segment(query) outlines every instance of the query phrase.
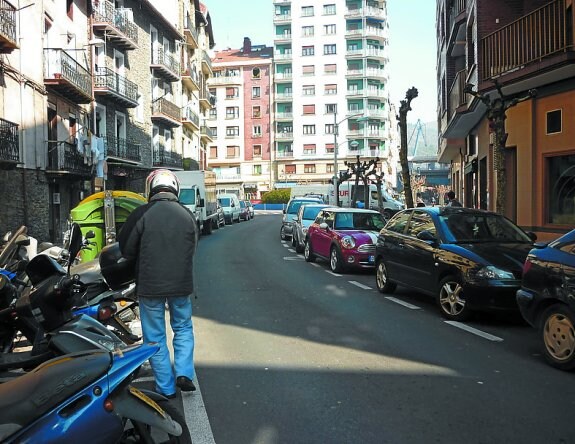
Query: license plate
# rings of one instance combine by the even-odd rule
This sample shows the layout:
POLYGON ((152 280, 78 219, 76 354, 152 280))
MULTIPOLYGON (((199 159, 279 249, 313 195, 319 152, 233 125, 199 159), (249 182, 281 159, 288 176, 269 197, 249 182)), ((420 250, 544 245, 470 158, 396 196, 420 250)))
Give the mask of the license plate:
POLYGON ((374 263, 374 255, 370 255, 368 258, 369 263, 374 263))
POLYGON ((166 414, 164 410, 153 400, 136 388, 132 386, 129 386, 129 389, 130 393, 142 401, 156 411, 165 418, 166 414))

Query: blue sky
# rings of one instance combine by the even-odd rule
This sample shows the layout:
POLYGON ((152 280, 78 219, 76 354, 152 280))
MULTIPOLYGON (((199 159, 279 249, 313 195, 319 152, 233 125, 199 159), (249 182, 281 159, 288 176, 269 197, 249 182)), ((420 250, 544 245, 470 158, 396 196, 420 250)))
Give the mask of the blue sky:
MULTIPOLYGON (((420 95, 412 101, 412 110, 408 115, 408 121, 414 122, 420 119, 424 122, 435 122, 437 102, 436 70, 435 0, 387 0, 390 33, 389 64, 389 88, 392 102, 398 107, 409 87, 416 86, 420 95)), ((212 18, 216 45, 214 49, 219 50, 227 48, 240 48, 245 36, 249 36, 253 44, 273 45, 273 0, 250 0, 246 2, 235 0, 204 0, 212 18)))

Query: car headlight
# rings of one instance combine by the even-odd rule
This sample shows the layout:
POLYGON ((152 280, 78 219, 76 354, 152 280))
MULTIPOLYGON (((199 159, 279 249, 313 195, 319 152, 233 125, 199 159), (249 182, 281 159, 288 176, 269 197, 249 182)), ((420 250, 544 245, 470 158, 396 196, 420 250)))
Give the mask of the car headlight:
POLYGON ((476 277, 482 279, 515 279, 514 275, 510 272, 501 269, 494 266, 486 266, 477 271, 476 277))
POLYGON ((349 249, 354 248, 356 243, 355 244, 355 239, 351 236, 344 236, 341 240, 341 244, 344 248, 349 249))

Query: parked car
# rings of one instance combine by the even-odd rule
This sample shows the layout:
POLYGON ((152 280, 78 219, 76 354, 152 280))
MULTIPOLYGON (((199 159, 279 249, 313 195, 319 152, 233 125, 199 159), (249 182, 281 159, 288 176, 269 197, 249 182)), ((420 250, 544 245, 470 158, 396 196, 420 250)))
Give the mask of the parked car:
POLYGON ((250 212, 249 208, 245 200, 241 200, 239 201, 240 207, 240 219, 243 220, 247 221, 251 219, 250 212))
POLYGON ((309 226, 315 219, 321 209, 330 206, 327 204, 307 203, 302 205, 301 205, 296 215, 292 221, 292 246, 295 247, 296 252, 301 253, 304 251, 305 240, 309 226))
POLYGON ((255 216, 255 212, 253 204, 248 200, 245 201, 248 208, 249 209, 250 217, 252 220, 255 216))
POLYGON ((374 268, 375 243, 377 234, 385 225, 385 220, 379 212, 373 210, 352 208, 327 207, 320 210, 314 222, 309 226, 305 240, 304 251, 305 261, 314 262, 318 257, 329 261, 330 269, 334 272, 342 272, 350 268, 374 268))
POLYGON ((523 264, 536 236, 532 233, 528 234, 508 219, 497 213, 474 209, 453 207, 418 207, 404 210, 392 217, 378 236, 375 254, 376 266, 376 286, 381 293, 392 293, 398 284, 434 296, 443 316, 449 319, 461 321, 468 318, 474 310, 518 310, 515 295, 520 286, 523 264))
POLYGON ((524 264, 521 288, 517 293, 517 301, 523 318, 532 326, 538 329, 543 352, 546 359, 552 366, 564 370, 575 370, 575 229, 547 244, 539 243, 530 251, 524 264))
POLYGON ((216 212, 217 216, 216 217, 212 219, 213 223, 213 228, 217 229, 221 227, 225 226, 225 217, 224 212, 222 207, 218 201, 216 204, 216 212))
POLYGON ((240 205, 239 200, 236 194, 230 193, 225 194, 220 194, 216 197, 218 201, 223 208, 226 224, 232 224, 236 221, 239 222, 241 221, 240 214, 240 205))
POLYGON ((314 197, 294 197, 289 200, 286 208, 283 211, 282 225, 280 229, 280 238, 285 241, 287 238, 292 236, 292 222, 300 206, 305 203, 323 203, 322 199, 314 197))

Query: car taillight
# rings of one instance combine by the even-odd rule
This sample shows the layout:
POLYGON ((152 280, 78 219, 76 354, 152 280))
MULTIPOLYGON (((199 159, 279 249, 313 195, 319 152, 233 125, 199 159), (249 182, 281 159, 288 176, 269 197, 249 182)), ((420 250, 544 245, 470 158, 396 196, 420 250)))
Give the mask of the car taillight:
POLYGON ((533 264, 532 263, 529 259, 530 258, 527 258, 524 263, 523 268, 523 275, 525 275, 530 269, 533 264))

